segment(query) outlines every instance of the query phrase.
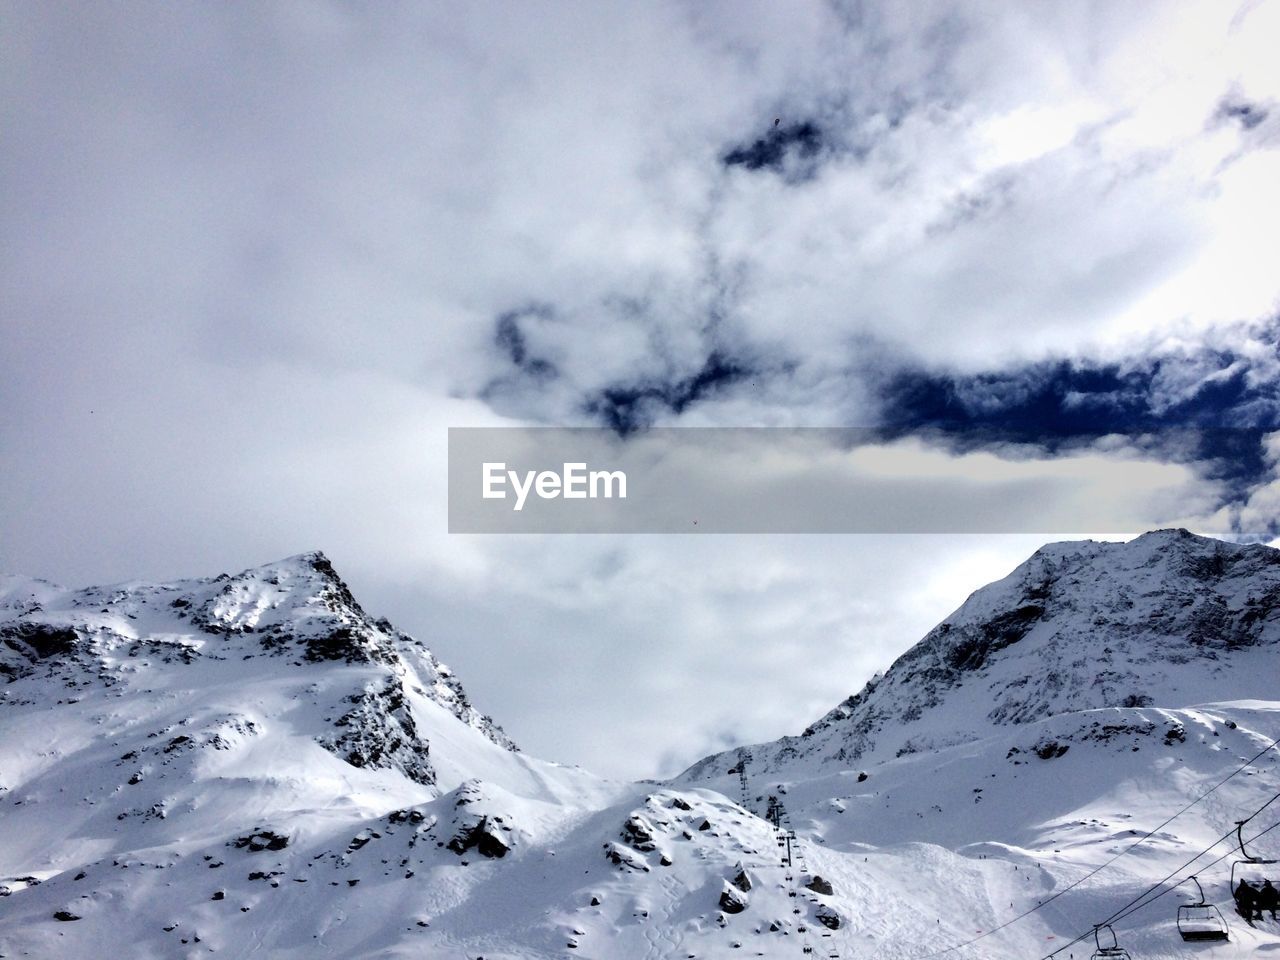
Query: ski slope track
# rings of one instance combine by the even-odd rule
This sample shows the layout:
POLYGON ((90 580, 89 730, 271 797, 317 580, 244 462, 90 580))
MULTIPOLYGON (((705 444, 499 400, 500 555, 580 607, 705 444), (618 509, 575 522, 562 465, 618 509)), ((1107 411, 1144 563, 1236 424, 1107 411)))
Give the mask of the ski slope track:
MULTIPOLYGON (((1050 543, 1005 578, 979 590, 886 671, 798 735, 709 756, 669 782, 620 783, 522 754, 422 642, 365 613, 324 555, 315 552, 219 578, 70 590, 23 577, 0 577, 0 957, 563 958, 618 960, 749 957, 1040 958, 1064 946, 1206 849, 1201 860, 1155 890, 1169 893, 1115 923, 1120 943, 1136 958, 1280 956, 1280 923, 1240 918, 1227 891, 1232 843, 1216 842, 1280 790, 1280 677, 1280 551, 1160 530, 1127 543, 1050 543), (1174 883, 1194 871, 1231 926, 1229 942, 1183 943, 1173 917, 1195 888, 1174 883)), ((1245 826, 1246 839, 1280 822, 1279 800, 1245 826)), ((1258 839, 1253 852, 1280 859, 1280 828, 1258 839)), ((1058 955, 1089 958, 1093 938, 1058 955)))

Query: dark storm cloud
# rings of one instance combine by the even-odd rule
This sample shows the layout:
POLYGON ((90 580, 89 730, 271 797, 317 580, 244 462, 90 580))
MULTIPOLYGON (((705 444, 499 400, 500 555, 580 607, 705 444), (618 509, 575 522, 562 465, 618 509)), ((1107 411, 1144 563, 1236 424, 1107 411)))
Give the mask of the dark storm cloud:
POLYGON ((885 376, 880 389, 883 426, 890 436, 925 434, 960 452, 1014 445, 1054 456, 1090 447, 1106 437, 1126 437, 1152 459, 1194 465, 1203 476, 1223 482, 1224 496, 1240 501, 1271 479, 1274 465, 1266 443, 1267 434, 1280 429, 1280 395, 1275 377, 1280 322, 1272 321, 1233 346, 1205 344, 1192 351, 1134 357, 1108 362, 1084 359, 1054 360, 988 372, 962 374, 909 366, 885 376))
POLYGON ((690 375, 669 380, 651 379, 608 386, 584 401, 584 409, 592 417, 621 435, 627 435, 652 424, 658 417, 668 414, 680 415, 696 403, 713 396, 718 392, 756 377, 763 378, 767 371, 714 349, 706 357, 700 368, 690 375))
POLYGON ((531 354, 522 325, 523 321, 531 320, 544 321, 552 319, 552 309, 545 305, 531 305, 518 309, 504 312, 496 320, 494 337, 495 343, 521 373, 539 380, 548 379, 557 376, 557 370, 552 362, 531 354))
POLYGON ((1220 104, 1215 114, 1216 118, 1229 120, 1237 123, 1246 130, 1251 130, 1259 126, 1267 119, 1269 112, 1267 108, 1259 104, 1229 97, 1224 99, 1220 104))
POLYGON ((815 122, 806 120, 783 124, 778 122, 762 137, 747 145, 735 146, 723 155, 722 161, 726 167, 741 167, 750 171, 769 171, 780 175, 788 181, 797 182, 815 177, 826 142, 822 130, 815 122))

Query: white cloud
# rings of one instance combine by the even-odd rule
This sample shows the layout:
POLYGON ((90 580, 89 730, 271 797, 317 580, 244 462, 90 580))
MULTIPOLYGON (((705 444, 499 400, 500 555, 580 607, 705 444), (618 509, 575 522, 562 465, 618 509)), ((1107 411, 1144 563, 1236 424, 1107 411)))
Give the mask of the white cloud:
POLYGON ((687 413, 685 422, 855 424, 874 416, 869 383, 905 361, 982 369, 1013 358, 1104 351, 1170 338, 1201 343, 1209 326, 1274 311, 1279 280, 1263 257, 1280 205, 1274 127, 1212 121, 1226 94, 1264 106, 1280 99, 1273 47, 1276 6, 919 4, 480 4, 353 8, 320 1, 287 6, 19 5, 7 9, 0 112, 8 136, 0 168, 0 503, 0 566, 69 581, 212 573, 320 546, 370 599, 437 647, 516 737, 545 752, 631 773, 688 758, 731 728, 751 739, 800 728, 946 611, 960 593, 1030 552, 1033 542, 907 541, 470 540, 444 536, 444 427, 518 419, 581 420, 583 399, 612 383, 690 377, 714 345, 746 354, 763 375, 687 413), (796 186, 720 164, 724 151, 762 135, 777 115, 819 123, 833 151, 816 178, 796 186), (529 303, 550 304, 555 318, 529 331, 529 345, 561 370, 559 379, 509 388, 500 417, 475 396, 513 368, 493 340, 496 316, 529 303), (615 744, 591 741, 622 697, 615 744), (782 650, 797 667, 773 681, 782 650), (582 733, 559 721, 571 701, 582 733))

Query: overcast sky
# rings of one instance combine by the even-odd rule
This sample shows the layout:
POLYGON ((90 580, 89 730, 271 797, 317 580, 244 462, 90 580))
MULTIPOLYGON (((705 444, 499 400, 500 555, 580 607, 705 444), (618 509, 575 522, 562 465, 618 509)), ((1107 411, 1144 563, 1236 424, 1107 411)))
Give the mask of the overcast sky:
POLYGON ((869 426, 928 446, 936 462, 992 455, 1051 469, 1081 456, 1179 468, 1186 481, 1178 515, 1206 530, 1272 538, 1280 529, 1276 225, 1280 220, 1280 2, 822 3, 729 2, 498 4, 4 4, 0 49, 0 568, 71 584, 215 574, 323 548, 367 607, 424 640, 457 671, 477 702, 530 752, 624 777, 671 773, 717 746, 795 733, 886 665, 976 588, 1022 561, 1047 536, 471 537, 446 534, 446 429, 451 426, 594 424, 630 437, 653 425, 869 426))

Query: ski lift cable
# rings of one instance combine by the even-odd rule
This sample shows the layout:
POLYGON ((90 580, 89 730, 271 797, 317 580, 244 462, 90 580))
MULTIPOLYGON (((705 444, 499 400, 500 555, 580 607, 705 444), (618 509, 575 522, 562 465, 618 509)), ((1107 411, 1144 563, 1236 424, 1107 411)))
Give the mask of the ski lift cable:
MULTIPOLYGON (((1166 887, 1154 896, 1147 896, 1163 884, 1168 882, 1176 874, 1171 874, 1161 881, 1139 895, 1138 899, 1132 900, 1113 914, 1107 923, 1117 923, 1131 915, 1135 914, 1139 910, 1152 904, 1158 900, 1167 893, 1177 890, 1181 883, 1175 883, 1174 886, 1166 887)), ((1072 941, 1058 948, 1041 960, 1049 960, 1067 947, 1073 946, 1081 941, 1087 940, 1091 934, 1087 933, 1083 933, 1072 941)), ((1217 858, 1212 860, 1208 863, 1203 865, 1202 870, 1206 870, 1216 866, 1231 855, 1234 851, 1229 850, 1217 858)), ((1254 836, 1253 841, 1260 837, 1265 836, 1277 827, 1280 827, 1280 821, 1272 824, 1263 831, 1254 836)), ((1188 864, 1192 863, 1204 855, 1203 852, 1182 866, 1185 868, 1188 864)), ((1219 844, 1221 844, 1222 840, 1218 840, 1219 844)))
MULTIPOLYGON (((1149 905, 1168 893, 1177 888, 1178 884, 1166 888, 1143 902, 1132 901, 1114 915, 1105 923, 1098 926, 1105 926, 1126 918, 1138 910, 1149 905)), ((1091 931, 1080 935, 1046 956, 1041 960, 1049 960, 1064 950, 1088 939, 1092 935, 1091 931)), ((1211 868, 1232 855, 1234 851, 1229 850, 1200 869, 1206 869, 1211 868)), ((1280 821, 1254 836, 1251 840, 1255 840, 1280 827, 1280 821)), ((1138 899, 1145 897, 1153 891, 1154 887, 1144 892, 1138 899)), ((1190 861, 1184 867, 1196 861, 1206 850, 1190 861)), ((1171 874, 1163 880, 1157 886, 1166 882, 1175 875, 1171 874)))
MULTIPOLYGON (((1128 908, 1122 908, 1122 912, 1118 913, 1112 918, 1117 921, 1123 919, 1177 888, 1181 884, 1176 884, 1166 887, 1158 893, 1143 902, 1137 903, 1128 908)), ((1205 866, 1204 870, 1216 865, 1223 860, 1233 855, 1235 851, 1229 850, 1205 866)), ((1280 820, 1269 827, 1255 835, 1250 841, 1256 840, 1270 832, 1280 827, 1280 820)), ((1161 881, 1157 886, 1167 883, 1171 876, 1161 881)))
POLYGON ((999 925, 975 937, 942 950, 914 957, 909 960, 929 960, 955 951, 984 939, 1031 915, 1058 898, 1086 881, 1130 852, 1180 816, 1245 770, 1260 758, 1280 744, 1280 738, 1276 738, 1241 766, 1127 847, 1078 879, 1036 905, 999 925))
MULTIPOLYGON (((1181 866, 1115 912, 1102 923, 1107 924, 1123 919, 1167 893, 1175 889, 1178 885, 1168 887, 1148 899, 1150 894, 1198 860, 1223 841, 1231 838, 1229 832, 1213 844, 1193 857, 1181 866)), ((1196 870, 1198 873, 1213 867, 1233 854, 1234 850, 1229 850, 1196 870)), ((1247 823, 1280 798, 1280 794, 1276 794, 1244 821, 1247 823)), ((1088 938, 1089 934, 1082 935, 1042 959, 1048 960, 1063 949, 1088 938)), ((1280 826, 1280 821, 1253 836, 1250 843, 1280 826)))
MULTIPOLYGON (((1146 891, 1112 914, 1106 922, 1111 922, 1122 919, 1161 896, 1175 889, 1177 885, 1167 887, 1149 900, 1142 902, 1147 896, 1181 873, 1216 846, 1226 840, 1237 831, 1232 830, 1210 847, 1195 856, 1169 875, 1154 884, 1146 891)), ((1210 868, 1233 855, 1235 851, 1230 849, 1199 869, 1197 873, 1210 868)), ((1248 823, 1273 803, 1280 798, 1279 792, 1241 823, 1248 823)), ((1250 838, 1249 843, 1280 827, 1280 820, 1276 823, 1250 838)))
MULTIPOLYGON (((1178 884, 1159 889, 1171 879, 1180 875, 1190 866, 1233 834, 1232 830, 1186 862, 1113 913, 1097 926, 1109 925, 1124 919, 1168 893, 1177 888, 1178 884), (1151 896, 1156 890, 1160 891, 1151 896)), ((1092 935, 1092 929, 1089 933, 1082 934, 1041 959, 1050 960, 1058 954, 1072 946, 1087 939, 1092 935)), ((1200 868, 1201 871, 1213 867, 1233 854, 1234 850, 1229 850, 1200 868)), ((1279 793, 1272 797, 1248 818, 1244 822, 1251 820, 1280 798, 1279 793)), ((1249 841, 1252 842, 1280 827, 1280 821, 1253 836, 1249 841)))

